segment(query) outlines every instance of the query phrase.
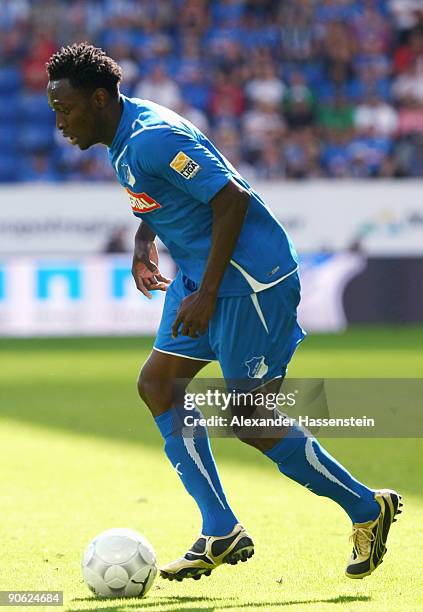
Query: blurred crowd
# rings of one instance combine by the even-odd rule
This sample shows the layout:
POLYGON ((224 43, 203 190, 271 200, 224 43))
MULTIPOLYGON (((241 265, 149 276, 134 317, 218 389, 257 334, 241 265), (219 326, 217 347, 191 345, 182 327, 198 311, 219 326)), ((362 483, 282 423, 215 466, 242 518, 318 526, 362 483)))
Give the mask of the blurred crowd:
POLYGON ((82 153, 54 131, 54 117, 45 100, 45 61, 62 45, 85 40, 102 47, 123 66, 123 93, 152 100, 182 113, 205 132, 247 179, 301 179, 313 177, 411 177, 423 175, 423 0, 19 0, 0 0, 0 181, 97 181, 115 178, 103 146, 82 153))

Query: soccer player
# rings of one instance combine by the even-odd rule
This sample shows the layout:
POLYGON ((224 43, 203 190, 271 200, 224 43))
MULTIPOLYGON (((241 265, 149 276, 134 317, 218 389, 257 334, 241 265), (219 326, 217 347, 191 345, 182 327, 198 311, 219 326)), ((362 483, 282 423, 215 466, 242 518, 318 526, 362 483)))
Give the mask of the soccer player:
MULTIPOLYGON (((182 407, 174 404, 173 383, 179 379, 191 380, 210 360, 219 360, 225 380, 249 379, 266 392, 278 390, 294 351, 305 334, 297 322, 296 311, 300 296, 297 257, 286 232, 261 199, 203 133, 185 119, 170 110, 146 100, 130 99, 120 94, 121 68, 100 49, 84 43, 65 47, 51 57, 47 65, 49 104, 56 115, 56 125, 62 134, 83 151, 98 143, 107 145, 110 161, 123 188, 127 191, 133 213, 142 221, 136 234, 132 271, 138 289, 149 298, 153 290, 167 290, 162 318, 153 351, 141 370, 138 382, 139 394, 150 410, 163 437, 167 455, 187 490, 197 503, 202 516, 202 533, 186 554, 162 568, 162 577, 169 579, 200 578, 222 564, 247 560, 254 553, 253 541, 232 511, 220 481, 205 428, 198 425, 188 436, 179 417, 182 407), (172 283, 160 273, 155 237, 160 237, 180 269, 172 283)), ((353 524, 353 550, 345 572, 351 578, 361 578, 371 573, 383 560, 388 532, 396 514, 400 512, 400 496, 394 490, 372 490, 354 478, 309 433, 295 425, 280 431, 277 438, 252 437, 244 439, 277 465, 279 471, 319 495, 331 498, 345 510, 353 524)))

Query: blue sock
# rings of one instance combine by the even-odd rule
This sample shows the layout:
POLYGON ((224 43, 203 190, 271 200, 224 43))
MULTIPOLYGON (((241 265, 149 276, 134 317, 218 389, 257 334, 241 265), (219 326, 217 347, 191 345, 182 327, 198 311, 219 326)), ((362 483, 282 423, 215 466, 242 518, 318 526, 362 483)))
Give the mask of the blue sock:
POLYGON ((296 425, 291 427, 286 437, 282 439, 272 448, 264 453, 277 464, 280 471, 287 476, 306 487, 317 495, 328 497, 336 502, 347 512, 353 523, 364 522, 375 519, 380 514, 380 506, 375 500, 373 491, 358 481, 321 446, 317 440, 298 426, 296 425))
MULTIPOLYGON (((191 427, 184 427, 183 419, 187 413, 181 408, 173 408, 155 418, 156 423, 165 441, 165 452, 181 479, 187 491, 195 500, 201 512, 203 521, 202 534, 207 535, 222 536, 231 532, 234 526, 238 521, 229 506, 222 488, 210 446, 206 427, 201 426, 191 427)), ((202 416, 198 409, 188 413, 196 418, 202 416)))

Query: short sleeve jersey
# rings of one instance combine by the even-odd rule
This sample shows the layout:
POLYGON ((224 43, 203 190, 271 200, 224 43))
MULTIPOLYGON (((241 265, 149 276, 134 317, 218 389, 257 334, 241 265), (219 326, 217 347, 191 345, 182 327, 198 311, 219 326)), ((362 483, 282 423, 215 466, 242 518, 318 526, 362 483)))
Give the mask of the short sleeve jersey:
POLYGON ((284 229, 258 195, 202 132, 189 122, 171 110, 146 100, 132 99, 122 96, 123 110, 119 126, 109 150, 109 157, 121 185, 126 189, 133 214, 146 222, 166 246, 182 273, 197 284, 201 283, 211 246, 212 228, 212 208, 209 202, 232 178, 250 192, 250 202, 238 241, 220 286, 219 296, 246 295, 272 286, 297 269, 296 253, 284 229))

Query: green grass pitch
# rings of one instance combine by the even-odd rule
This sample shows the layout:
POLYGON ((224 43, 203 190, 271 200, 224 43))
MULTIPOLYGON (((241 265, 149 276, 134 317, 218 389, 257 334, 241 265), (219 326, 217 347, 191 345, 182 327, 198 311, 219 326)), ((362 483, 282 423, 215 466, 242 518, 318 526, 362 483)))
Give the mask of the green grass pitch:
MULTIPOLYGON (((416 439, 329 439, 325 446, 356 475, 371 486, 395 487, 404 495, 404 512, 392 530, 384 563, 371 577, 355 582, 344 577, 345 562, 352 548, 348 540, 351 525, 341 509, 329 500, 318 497, 280 475, 275 466, 256 451, 235 440, 213 440, 213 446, 225 489, 235 511, 254 537, 257 554, 247 563, 217 569, 210 578, 174 584, 158 578, 145 600, 95 600, 82 581, 79 564, 82 551, 92 537, 111 526, 131 527, 146 535, 154 545, 161 564, 183 554, 199 531, 199 514, 162 452, 162 442, 151 419, 137 397, 135 383, 138 370, 151 347, 151 339, 96 339, 0 340, 0 457, 1 464, 0 544, 0 590, 37 589, 64 590, 65 611, 95 610, 120 612, 135 610, 179 612, 257 610, 328 611, 423 610, 421 590, 423 533, 422 442, 416 439)), ((423 377, 423 328, 361 329, 334 336, 312 335, 297 352, 290 369, 290 376, 341 377, 423 377)), ((208 375, 218 374, 215 366, 209 366, 208 375)))

